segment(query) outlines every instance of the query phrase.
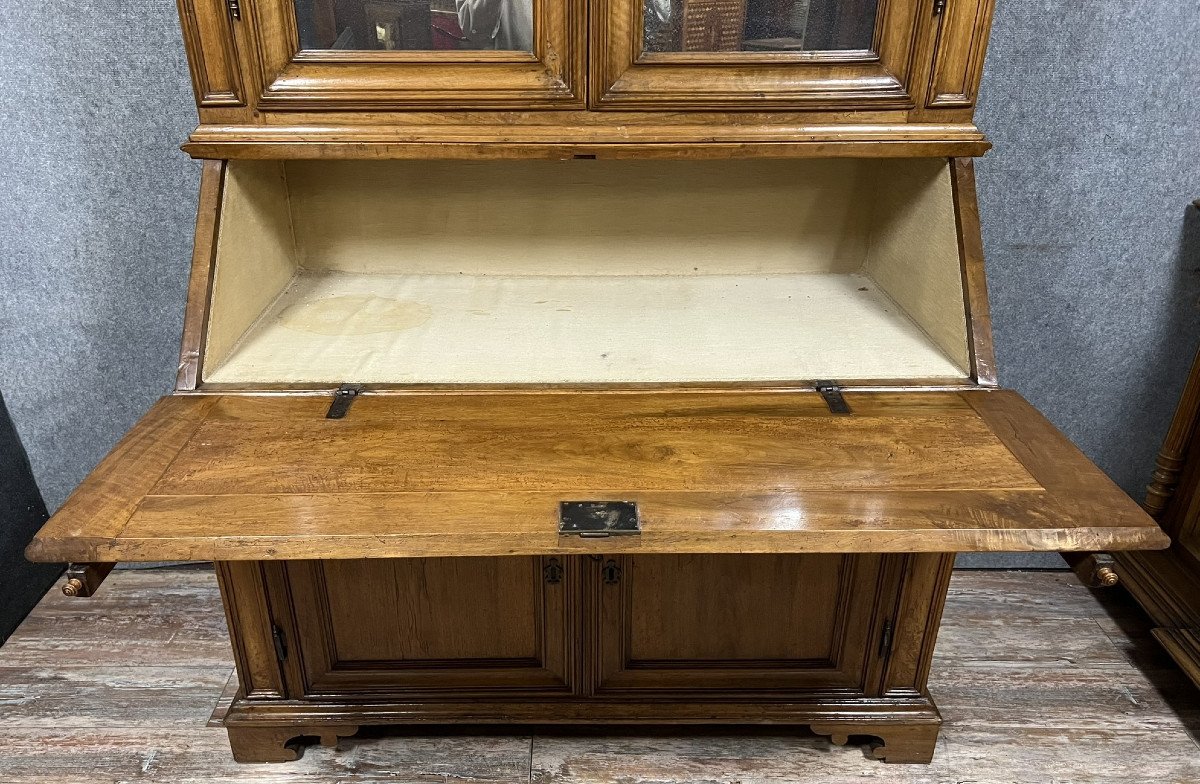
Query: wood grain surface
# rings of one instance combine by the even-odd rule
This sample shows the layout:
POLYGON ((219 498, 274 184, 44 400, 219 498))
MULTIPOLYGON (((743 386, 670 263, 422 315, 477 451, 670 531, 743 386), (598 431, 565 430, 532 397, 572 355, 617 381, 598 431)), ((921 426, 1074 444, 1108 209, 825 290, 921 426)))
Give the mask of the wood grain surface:
POLYGON ((366 394, 339 420, 325 419, 328 395, 178 395, 160 401, 40 532, 27 550, 30 559, 51 561, 226 560, 586 553, 781 552, 953 552, 957 551, 1151 549, 1165 544, 1165 537, 1149 517, 1026 402, 1012 391, 849 393, 850 416, 834 416, 815 392, 738 392, 479 394, 366 394), (643 519, 643 534, 595 542, 556 534, 559 500, 637 500, 643 519))
POLYGON ((1200 696, 1154 642, 1137 606, 1118 591, 1090 592, 1069 573, 955 573, 930 684, 945 719, 937 755, 930 766, 882 766, 854 748, 833 748, 827 739, 778 729, 733 731, 701 728, 575 731, 427 729, 382 734, 368 730, 340 742, 337 750, 314 747, 299 761, 282 765, 239 765, 231 759, 225 730, 205 725, 233 669, 214 576, 202 569, 115 572, 92 600, 68 599, 53 589, 0 652, 0 769, 6 784, 157 782, 208 784, 307 782, 607 782, 671 784, 678 782, 847 784, 851 782, 1021 784, 1122 782, 1126 784, 1189 784, 1200 779, 1200 696), (1022 629, 1024 657, 1009 656, 1006 636, 988 630, 1003 616, 1022 629), (1080 640, 1066 656, 1055 656, 1069 637, 1080 640))

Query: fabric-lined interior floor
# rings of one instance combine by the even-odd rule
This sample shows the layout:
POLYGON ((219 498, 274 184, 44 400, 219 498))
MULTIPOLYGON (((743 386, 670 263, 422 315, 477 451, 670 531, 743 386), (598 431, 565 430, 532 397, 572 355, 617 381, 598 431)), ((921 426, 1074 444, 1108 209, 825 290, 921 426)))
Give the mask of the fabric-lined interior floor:
POLYGON ((962 378, 966 375, 872 279, 858 274, 639 276, 360 275, 341 273, 307 273, 298 275, 234 348, 229 358, 207 373, 207 381, 218 383, 342 382, 503 383, 715 381, 808 379, 962 378))
POLYGON ((232 660, 214 574, 203 567, 115 572, 93 599, 66 599, 56 585, 0 651, 0 779, 4 784, 134 782, 599 782, 629 784, 684 782, 854 782, 1014 784, 1099 782, 1193 784, 1200 779, 1200 694, 1156 645, 1136 605, 1122 591, 1091 592, 1065 572, 957 572, 953 579, 930 686, 945 720, 933 765, 885 765, 800 730, 594 730, 567 732, 537 728, 366 732, 331 749, 311 746, 299 762, 276 765, 237 765, 230 756, 224 730, 208 724, 232 677, 232 660))

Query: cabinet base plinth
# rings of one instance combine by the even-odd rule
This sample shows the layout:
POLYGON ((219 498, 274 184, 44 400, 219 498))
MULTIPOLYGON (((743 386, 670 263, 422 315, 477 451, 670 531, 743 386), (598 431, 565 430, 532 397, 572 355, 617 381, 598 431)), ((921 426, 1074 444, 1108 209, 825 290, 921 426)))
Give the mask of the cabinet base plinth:
POLYGON ((295 761, 301 757, 305 746, 318 742, 323 746, 335 747, 340 737, 348 737, 358 732, 359 727, 351 725, 287 726, 239 726, 227 726, 233 758, 240 763, 263 763, 295 761))
POLYGON ((628 702, 579 700, 523 702, 356 703, 326 701, 248 700, 238 698, 224 718, 235 759, 240 762, 280 762, 298 759, 305 745, 317 741, 327 746, 336 746, 339 738, 355 734, 360 726, 441 726, 471 724, 532 726, 629 725, 744 725, 809 727, 814 734, 828 736, 834 745, 868 744, 870 757, 889 763, 930 763, 942 721, 936 707, 928 698, 890 701, 866 698, 857 703, 853 701, 787 703, 783 702, 628 702))
POLYGON ((865 736, 870 746, 869 756, 887 763, 904 763, 929 764, 932 760, 940 728, 940 722, 923 723, 902 723, 890 724, 875 722, 852 723, 814 724, 809 727, 816 734, 829 736, 833 745, 847 745, 852 739, 865 736))

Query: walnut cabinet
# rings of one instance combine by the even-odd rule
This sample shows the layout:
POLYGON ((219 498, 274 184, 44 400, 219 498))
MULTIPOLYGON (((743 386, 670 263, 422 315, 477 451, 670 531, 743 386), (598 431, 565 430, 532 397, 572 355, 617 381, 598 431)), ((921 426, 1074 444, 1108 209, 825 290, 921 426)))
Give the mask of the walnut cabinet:
POLYGON ((1153 476, 1143 505, 1160 523, 1172 541, 1169 549, 1153 552, 1115 552, 1116 565, 1122 585, 1126 586, 1153 622, 1152 634, 1193 682, 1200 686, 1200 518, 1197 514, 1198 486, 1200 482, 1200 441, 1197 437, 1197 425, 1200 420, 1200 355, 1193 365, 1168 433, 1160 451, 1153 476))
POLYGON ((332 745, 363 726, 416 723, 801 724, 839 744, 865 738, 886 762, 928 762, 942 721, 925 686, 955 552, 1156 549, 1168 543, 1161 529, 1024 400, 997 384, 972 159, 989 145, 971 120, 992 6, 983 0, 179 0, 201 123, 183 147, 204 162, 177 388, 149 411, 37 535, 27 551, 32 560, 73 562, 65 591, 88 596, 116 561, 210 560, 216 563, 241 685, 224 719, 237 760, 286 761, 312 738, 332 745))

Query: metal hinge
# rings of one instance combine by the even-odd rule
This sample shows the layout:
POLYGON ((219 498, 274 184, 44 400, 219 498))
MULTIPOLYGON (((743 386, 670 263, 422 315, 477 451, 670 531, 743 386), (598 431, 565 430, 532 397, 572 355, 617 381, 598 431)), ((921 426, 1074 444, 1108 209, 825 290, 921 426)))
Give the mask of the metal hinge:
POLYGON ((241 11, 240 0, 226 0, 226 4, 230 15, 234 20, 241 20, 241 11))
POLYGON ((340 419, 345 417, 352 403, 363 391, 363 385, 343 384, 335 391, 333 400, 326 414, 326 419, 340 419))
POLYGON ((879 649, 879 656, 884 659, 890 654, 893 640, 893 622, 889 619, 884 622, 881 634, 879 649))
POLYGON ((276 624, 272 624, 271 631, 276 655, 278 660, 282 662, 286 660, 288 655, 288 651, 285 634, 281 627, 276 624))
POLYGON ((814 382, 814 386, 816 390, 823 398, 831 413, 842 415, 852 413, 842 394, 842 389, 835 381, 829 380, 819 380, 814 382))
POLYGON ((947 4, 947 0, 933 0, 933 15, 938 16, 944 13, 947 4))

